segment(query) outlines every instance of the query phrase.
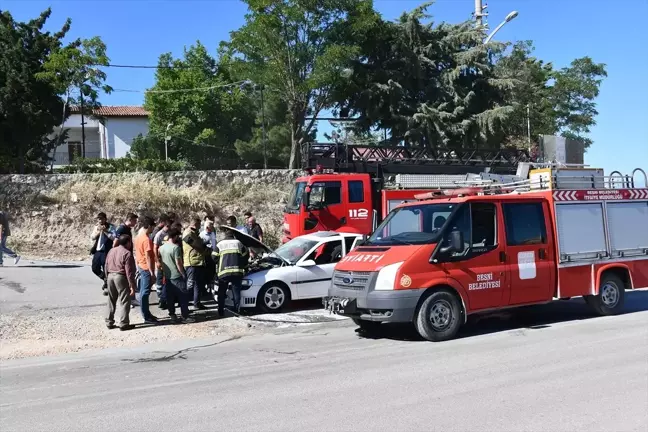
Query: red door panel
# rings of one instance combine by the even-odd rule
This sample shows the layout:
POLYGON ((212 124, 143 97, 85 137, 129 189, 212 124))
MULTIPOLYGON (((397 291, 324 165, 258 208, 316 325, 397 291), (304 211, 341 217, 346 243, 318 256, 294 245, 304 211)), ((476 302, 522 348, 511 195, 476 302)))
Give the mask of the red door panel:
POLYGON ((510 273, 511 290, 508 304, 513 305, 547 301, 553 298, 555 285, 556 259, 554 251, 551 226, 548 217, 549 213, 548 202, 539 201, 528 201, 522 202, 506 202, 502 204, 506 230, 506 257, 510 273))

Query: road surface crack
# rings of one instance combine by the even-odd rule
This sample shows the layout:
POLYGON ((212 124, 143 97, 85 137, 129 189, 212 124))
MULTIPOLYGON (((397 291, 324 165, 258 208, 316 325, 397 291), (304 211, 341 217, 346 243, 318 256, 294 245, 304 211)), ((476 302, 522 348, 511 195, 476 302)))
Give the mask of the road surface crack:
POLYGON ((121 359, 125 362, 138 363, 161 362, 167 362, 179 359, 186 360, 187 358, 186 354, 190 352, 194 352, 200 349, 207 348, 215 346, 231 341, 239 339, 243 336, 237 335, 231 337, 224 340, 213 343, 204 345, 195 346, 179 350, 171 354, 159 357, 146 357, 131 359, 121 359))

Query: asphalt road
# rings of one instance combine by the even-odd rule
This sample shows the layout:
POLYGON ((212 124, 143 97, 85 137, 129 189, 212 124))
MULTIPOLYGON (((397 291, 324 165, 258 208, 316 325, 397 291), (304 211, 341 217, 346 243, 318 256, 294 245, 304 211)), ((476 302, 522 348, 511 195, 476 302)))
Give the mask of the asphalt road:
POLYGON ((0 424, 3 432, 34 431, 235 431, 546 431, 648 431, 648 291, 628 293, 626 314, 614 317, 591 318, 580 300, 520 310, 512 317, 491 318, 469 325, 457 340, 436 344, 420 341, 408 327, 392 327, 373 337, 358 334, 348 321, 311 326, 295 331, 228 339, 184 342, 50 358, 4 361, 0 370, 0 424))

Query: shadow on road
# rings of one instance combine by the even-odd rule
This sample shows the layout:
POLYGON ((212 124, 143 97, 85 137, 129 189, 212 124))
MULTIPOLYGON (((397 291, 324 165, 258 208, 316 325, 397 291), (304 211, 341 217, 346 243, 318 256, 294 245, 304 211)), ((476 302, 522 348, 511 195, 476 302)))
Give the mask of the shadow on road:
POLYGON ((15 268, 29 268, 52 269, 64 269, 79 268, 84 267, 83 265, 69 264, 53 264, 49 265, 45 264, 43 265, 33 264, 30 264, 26 265, 20 265, 15 268))
MULTIPOLYGON (((457 338, 465 338, 512 330, 537 331, 548 328, 554 324, 573 321, 586 320, 599 317, 587 306, 582 298, 565 301, 555 301, 546 305, 527 306, 499 311, 495 313, 469 316, 467 324, 460 331, 457 338)), ((380 331, 371 333, 356 329, 358 337, 372 339, 389 339, 403 341, 424 341, 411 324, 391 324, 381 326, 380 331)), ((625 295, 625 305, 623 314, 634 313, 648 311, 648 291, 627 291, 625 295)))

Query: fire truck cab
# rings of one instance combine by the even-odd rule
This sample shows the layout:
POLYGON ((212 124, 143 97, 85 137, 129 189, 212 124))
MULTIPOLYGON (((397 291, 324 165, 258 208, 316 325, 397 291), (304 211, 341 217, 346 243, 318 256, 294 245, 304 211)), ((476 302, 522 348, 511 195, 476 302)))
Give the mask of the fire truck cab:
POLYGON ((622 310, 625 289, 648 287, 648 185, 644 176, 644 187, 637 187, 632 176, 604 176, 602 169, 550 167, 532 170, 527 178, 505 184, 489 181, 475 183, 466 188, 421 194, 418 201, 404 204, 391 211, 370 237, 337 264, 325 306, 333 312, 349 316, 363 329, 376 329, 382 322, 413 322, 420 335, 431 342, 452 339, 470 314, 511 307, 537 304, 580 296, 600 315, 616 314, 622 310))
POLYGON ((489 151, 465 150, 461 153, 428 149, 393 146, 367 146, 328 144, 308 144, 302 148, 302 158, 305 175, 296 178, 284 209, 283 232, 282 243, 298 236, 319 231, 332 231, 369 234, 392 209, 403 202, 415 200, 416 195, 439 187, 450 188, 458 181, 464 181, 469 174, 476 174, 487 169, 495 175, 506 176, 516 174, 519 162, 529 161, 529 156, 524 151, 513 149, 489 151))

